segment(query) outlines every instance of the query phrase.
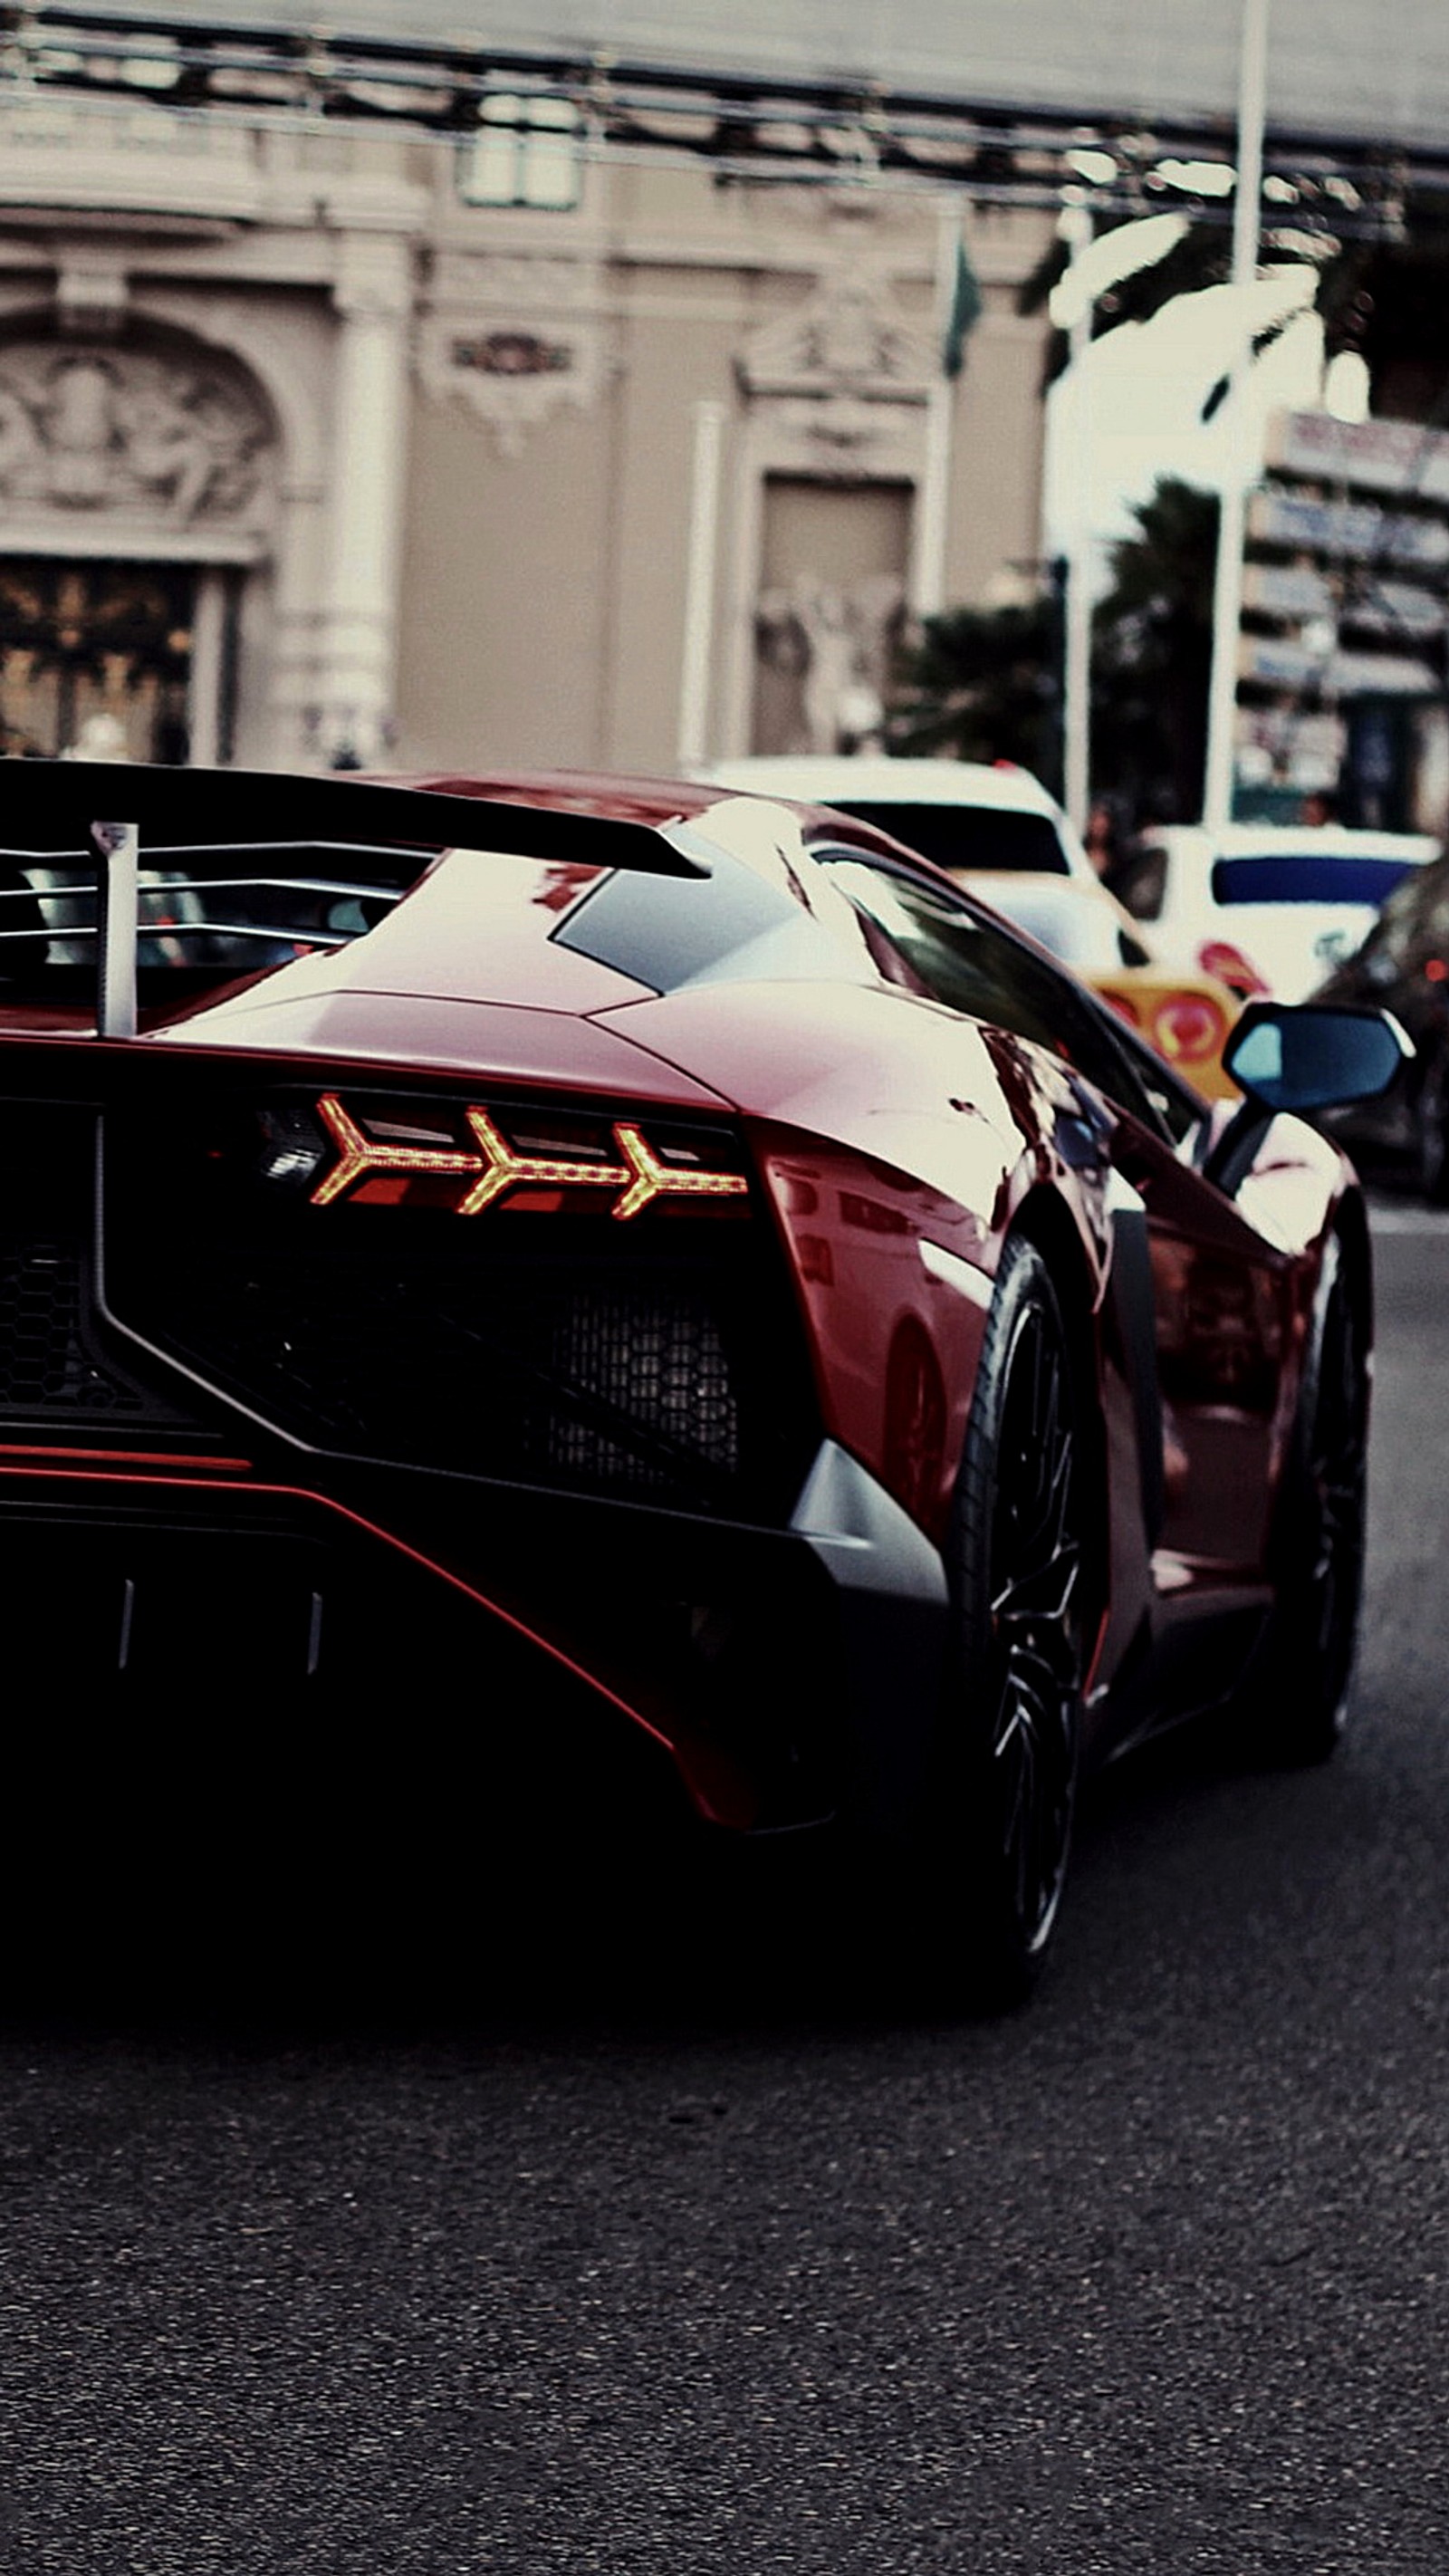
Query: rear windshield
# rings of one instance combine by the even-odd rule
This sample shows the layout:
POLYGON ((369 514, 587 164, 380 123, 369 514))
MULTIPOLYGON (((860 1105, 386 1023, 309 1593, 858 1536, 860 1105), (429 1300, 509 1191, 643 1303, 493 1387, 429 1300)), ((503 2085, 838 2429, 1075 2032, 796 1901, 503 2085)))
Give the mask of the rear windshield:
POLYGON ((890 800, 835 800, 834 807, 889 834, 909 848, 946 870, 1069 873, 1068 860, 1050 817, 964 804, 918 803, 890 800))
POLYGON ((849 971, 837 945, 803 903, 746 867, 724 864, 716 851, 710 880, 688 880, 617 871, 596 878, 550 934, 554 944, 576 951, 659 992, 674 991, 689 983, 761 977, 767 980, 836 977, 849 971))
POLYGON ((1221 905, 1279 903, 1346 904, 1379 908, 1416 864, 1409 858, 1282 852, 1217 859, 1211 873, 1212 898, 1221 905))

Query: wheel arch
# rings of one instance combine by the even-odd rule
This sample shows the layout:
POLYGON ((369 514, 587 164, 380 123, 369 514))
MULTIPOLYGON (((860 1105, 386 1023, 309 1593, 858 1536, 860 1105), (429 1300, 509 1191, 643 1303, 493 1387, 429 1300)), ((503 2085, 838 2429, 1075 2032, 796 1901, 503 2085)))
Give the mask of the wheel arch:
POLYGON ((1012 1219, 1010 1233, 1031 1243, 1044 1260, 1058 1294, 1078 1396, 1082 1404, 1091 1512, 1088 1525, 1095 1534, 1091 1572, 1093 1617, 1099 1619, 1108 1601, 1110 1504, 1106 1426, 1095 1321, 1096 1281, 1075 1219, 1059 1195, 1047 1186, 1031 1189, 1012 1219))
POLYGON ((1367 1345, 1372 1348, 1374 1337, 1374 1298, 1372 1254, 1366 1206, 1360 1189, 1352 1188, 1345 1192, 1335 1212, 1333 1229, 1339 1240, 1343 1262, 1364 1322, 1367 1345))

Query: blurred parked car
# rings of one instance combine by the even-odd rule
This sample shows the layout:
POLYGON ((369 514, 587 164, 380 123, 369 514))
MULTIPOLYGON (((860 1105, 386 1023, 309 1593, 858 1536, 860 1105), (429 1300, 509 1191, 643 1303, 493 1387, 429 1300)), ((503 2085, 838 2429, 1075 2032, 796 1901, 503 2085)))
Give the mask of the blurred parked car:
POLYGON ((1437 1204, 1449 1203, 1449 852, 1401 881, 1355 954, 1334 970, 1322 989, 1324 1000, 1389 1008, 1412 1040, 1416 1054, 1407 1078, 1372 1113, 1356 1112, 1352 1119, 1331 1122, 1366 1159, 1383 1156, 1407 1168, 1425 1197, 1437 1204))
POLYGON ((1034 776, 1014 763, 989 764, 928 759, 795 755, 757 755, 717 763, 701 774, 713 783, 748 792, 830 807, 876 826, 949 872, 1071 876, 1089 887, 1099 883, 1080 840, 1061 808, 1034 776))
POLYGON ((1433 837, 1302 825, 1243 824, 1211 831, 1201 826, 1167 826, 1144 836, 1134 859, 1118 881, 1118 891, 1136 921, 1149 925, 1162 961, 1211 973, 1244 997, 1300 1001, 1362 944, 1382 906, 1407 873, 1435 856, 1433 837))
POLYGON ((1235 1087, 1222 1069, 1221 1051, 1241 1006, 1241 997, 1212 974, 1162 964, 1155 941, 1103 886, 1062 809, 1030 773, 1016 766, 928 760, 757 756, 717 764, 708 775, 717 784, 831 808, 873 825, 943 868, 958 884, 1027 932, 1109 1001, 1120 1016, 1210 1099, 1234 1095, 1235 1087))

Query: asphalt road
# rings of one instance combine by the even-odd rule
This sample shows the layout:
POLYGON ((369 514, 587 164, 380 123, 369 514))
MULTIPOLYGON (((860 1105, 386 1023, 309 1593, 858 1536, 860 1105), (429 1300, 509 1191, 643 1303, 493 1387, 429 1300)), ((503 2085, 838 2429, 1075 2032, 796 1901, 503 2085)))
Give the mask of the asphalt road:
POLYGON ((0 2040, 0 2576, 474 2576, 696 2576, 892 2576, 913 2569, 1005 2576, 1363 2571, 1435 2576, 1449 2566, 1449 2100, 1447 2092, 1449 1225, 1400 1206, 1382 1217, 1373 1559, 1356 1732, 1333 1767, 1310 1776, 1242 1776, 1188 1743, 1112 1774, 1088 1806, 1059 1968, 1028 2013, 990 2026, 911 2023, 859 1996, 812 1912, 720 1911, 698 1887, 634 1888, 623 1918, 598 1896, 559 1965, 546 1893, 480 1902, 481 1992, 467 2003, 400 1947, 387 1993, 278 1941, 250 1981, 216 1982, 190 1916, 148 1964, 115 1945, 123 1906, 63 1891, 8 1951, 10 1998, 0 2040))

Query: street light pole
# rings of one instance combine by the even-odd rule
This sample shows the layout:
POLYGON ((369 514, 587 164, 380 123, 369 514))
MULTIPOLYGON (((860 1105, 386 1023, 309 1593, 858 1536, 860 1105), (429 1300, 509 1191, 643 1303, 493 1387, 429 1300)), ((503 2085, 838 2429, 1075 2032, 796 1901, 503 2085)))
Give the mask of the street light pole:
POLYGON ((1226 405, 1227 453, 1222 485, 1213 610, 1213 634, 1203 820, 1211 827, 1223 826, 1231 817, 1235 764, 1235 726, 1247 489, 1254 465, 1247 433, 1246 385, 1251 361, 1252 324, 1249 293, 1258 270, 1266 93, 1268 0, 1244 0, 1240 63, 1237 170, 1234 206, 1231 284, 1234 298, 1235 334, 1226 405))
MULTIPOLYGON (((1087 418, 1078 420, 1079 449, 1083 458, 1080 503, 1067 553, 1063 682, 1063 803, 1075 830, 1084 832, 1089 808, 1090 776, 1090 702, 1092 527, 1090 470, 1091 440, 1087 418)), ((1083 363, 1092 343, 1093 297, 1088 293, 1074 312, 1068 330, 1068 354, 1077 401, 1085 410, 1092 400, 1091 376, 1083 363)), ((1059 228, 1075 265, 1090 247, 1094 232, 1091 209, 1077 201, 1063 208, 1059 228)))

